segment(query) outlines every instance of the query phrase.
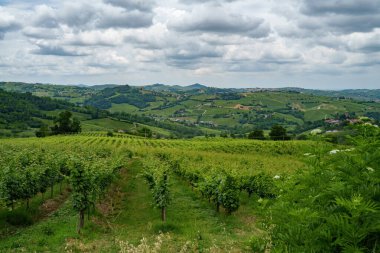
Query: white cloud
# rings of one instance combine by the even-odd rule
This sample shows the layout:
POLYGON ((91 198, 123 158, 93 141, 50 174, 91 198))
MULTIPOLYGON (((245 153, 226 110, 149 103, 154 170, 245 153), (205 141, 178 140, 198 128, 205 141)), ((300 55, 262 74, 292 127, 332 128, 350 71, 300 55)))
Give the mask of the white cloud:
POLYGON ((361 87, 377 87, 380 73, 380 5, 377 0, 351 1, 331 1, 287 0, 279 2, 270 1, 226 0, 193 1, 181 0, 148 1, 134 0, 96 0, 89 2, 85 0, 67 1, 17 0, 0 7, 0 74, 9 80, 36 81, 69 81, 107 83, 112 82, 138 84, 165 82, 185 84, 193 82, 193 76, 212 82, 215 86, 252 85, 270 86, 324 84, 329 88, 354 87, 360 77, 368 83, 360 82, 361 87))

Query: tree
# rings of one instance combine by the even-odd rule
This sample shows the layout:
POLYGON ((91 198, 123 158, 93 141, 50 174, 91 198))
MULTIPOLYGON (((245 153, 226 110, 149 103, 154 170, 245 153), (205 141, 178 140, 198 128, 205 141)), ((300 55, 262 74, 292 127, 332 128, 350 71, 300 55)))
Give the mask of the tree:
POLYGON ((53 134, 60 134, 73 133, 77 133, 81 132, 81 128, 80 121, 76 118, 72 118, 72 113, 68 111, 65 111, 60 113, 58 117, 55 121, 55 125, 51 128, 53 134))
POLYGON ((249 139, 254 139, 263 140, 265 139, 264 135, 264 131, 260 129, 255 129, 254 131, 249 133, 248 138, 249 139))
POLYGON ((73 192, 72 196, 73 206, 75 210, 79 212, 78 232, 79 234, 84 225, 84 220, 85 210, 90 207, 91 203, 92 192, 94 188, 93 179, 86 165, 83 160, 77 159, 73 159, 70 165, 71 167, 70 180, 72 187, 72 192, 73 192))
POLYGON ((71 132, 76 133, 80 133, 82 129, 81 128, 80 120, 77 118, 73 118, 71 126, 71 132))
POLYGON ((220 199, 222 204, 225 209, 227 214, 230 215, 230 214, 238 209, 240 205, 239 196, 239 191, 236 180, 232 176, 228 175, 227 174, 220 186, 220 199))
POLYGON ((22 173, 19 173, 16 168, 14 168, 11 164, 11 166, 3 168, 2 175, 2 181, 0 185, 0 190, 1 196, 5 201, 7 206, 11 206, 12 210, 14 209, 14 202, 17 200, 22 198, 24 194, 22 185, 23 183, 23 179, 26 177, 23 177, 22 173))
POLYGON ((154 204, 156 207, 161 209, 161 217, 163 222, 167 221, 166 220, 166 211, 167 207, 171 202, 171 197, 168 180, 169 166, 162 158, 160 160, 154 159, 147 159, 144 163, 145 170, 143 176, 147 182, 151 191, 152 191, 153 199, 154 204))
POLYGON ((204 178, 204 179, 199 185, 200 190, 203 196, 207 198, 209 202, 214 202, 216 206, 216 211, 219 212, 221 203, 221 197, 219 184, 220 185, 222 181, 222 178, 220 174, 213 173, 213 174, 209 176, 204 178))
POLYGON ((209 202, 213 202, 216 206, 216 211, 219 212, 220 210, 220 206, 223 206, 227 214, 230 214, 238 209, 240 205, 239 196, 239 188, 236 179, 229 175, 222 175, 219 173, 213 173, 213 174, 204 178, 198 185, 203 197, 207 198, 209 202))
POLYGON ((157 175, 155 186, 153 189, 153 196, 156 206, 161 209, 161 213, 162 221, 165 222, 166 220, 166 209, 169 204, 170 204, 171 200, 168 181, 168 173, 165 169, 160 175, 157 175))
POLYGON ((220 135, 220 137, 227 138, 228 136, 229 135, 225 132, 222 132, 220 135))
POLYGON ((50 133, 48 126, 45 124, 43 124, 37 132, 36 130, 36 137, 45 137, 49 135, 50 133))
POLYGON ((269 134, 272 140, 289 140, 290 138, 287 134, 285 128, 277 124, 275 125, 273 125, 269 134))
POLYGON ((145 137, 151 138, 152 136, 152 130, 146 127, 143 127, 137 131, 141 134, 139 135, 141 135, 145 137))

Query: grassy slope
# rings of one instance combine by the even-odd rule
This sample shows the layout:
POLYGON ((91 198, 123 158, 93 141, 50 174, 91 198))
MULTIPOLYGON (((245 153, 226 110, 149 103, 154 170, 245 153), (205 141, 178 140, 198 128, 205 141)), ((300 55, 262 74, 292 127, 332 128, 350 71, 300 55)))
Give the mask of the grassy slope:
MULTIPOLYGON (((82 121, 82 129, 84 132, 97 131, 104 131, 125 130, 131 130, 135 129, 135 125, 124 121, 121 121, 109 118, 105 118, 101 119, 97 119, 82 121)), ((155 133, 157 133, 165 136, 169 136, 170 132, 167 130, 160 128, 146 125, 138 123, 139 128, 140 127, 146 127, 150 129, 155 133)))

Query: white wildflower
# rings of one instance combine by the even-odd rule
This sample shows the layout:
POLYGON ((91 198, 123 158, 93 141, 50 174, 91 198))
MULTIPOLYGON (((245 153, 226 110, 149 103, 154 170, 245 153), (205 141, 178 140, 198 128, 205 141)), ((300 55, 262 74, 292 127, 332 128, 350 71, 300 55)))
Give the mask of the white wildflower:
POLYGON ((370 167, 365 168, 370 172, 374 172, 374 169, 370 167))
POLYGON ((280 176, 278 175, 276 175, 272 178, 276 179, 280 179, 280 176))
POLYGON ((336 149, 332 150, 328 153, 331 154, 335 154, 341 151, 339 150, 336 149))
POLYGON ((315 135, 320 134, 323 132, 322 130, 317 128, 318 129, 315 129, 311 131, 311 135, 315 135))

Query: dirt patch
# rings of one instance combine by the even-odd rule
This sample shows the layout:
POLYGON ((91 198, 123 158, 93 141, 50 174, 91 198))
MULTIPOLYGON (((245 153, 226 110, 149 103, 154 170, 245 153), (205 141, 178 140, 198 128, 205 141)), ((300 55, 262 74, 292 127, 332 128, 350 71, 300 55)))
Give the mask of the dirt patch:
POLYGON ((233 107, 234 109, 245 110, 251 110, 254 108, 251 106, 246 106, 239 104, 238 104, 233 107))
POLYGON ((47 199, 39 208, 39 215, 36 220, 40 220, 48 217, 53 213, 60 208, 60 207, 67 199, 70 193, 68 189, 65 189, 61 192, 63 193, 56 196, 52 199, 47 199))
MULTIPOLYGON (((116 184, 113 184, 109 190, 104 198, 98 203, 96 205, 97 210, 104 216, 110 216, 116 214, 121 202, 124 198, 125 194, 120 187, 116 184)), ((121 177, 124 178, 124 176, 121 177)))
POLYGON ((245 223, 243 224, 252 224, 256 223, 257 218, 254 216, 243 216, 241 220, 245 223))
POLYGON ((122 191, 120 187, 116 186, 112 186, 111 188, 103 200, 99 203, 97 203, 96 207, 99 212, 104 216, 109 216, 115 213, 115 209, 117 209, 118 203, 123 199, 125 194, 122 191))
POLYGON ((305 109, 302 108, 301 104, 297 103, 293 103, 292 105, 292 109, 298 110, 304 112, 305 112, 305 109))

